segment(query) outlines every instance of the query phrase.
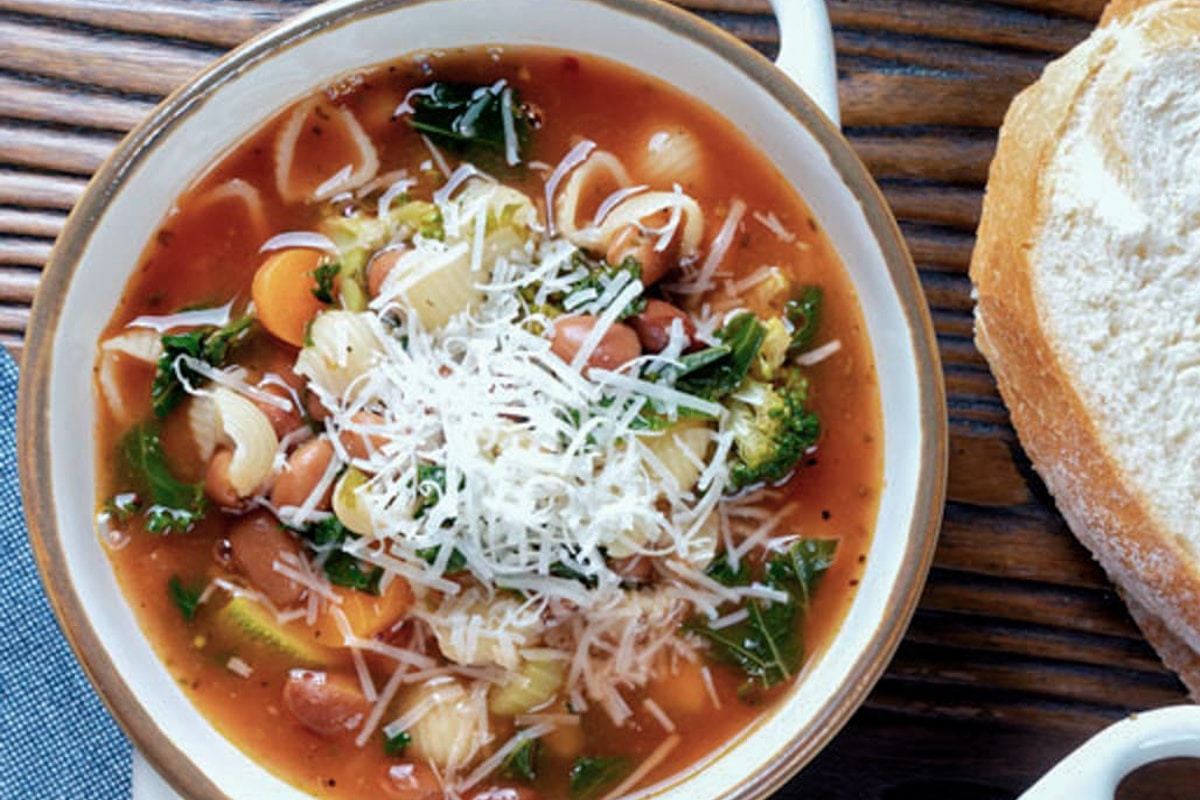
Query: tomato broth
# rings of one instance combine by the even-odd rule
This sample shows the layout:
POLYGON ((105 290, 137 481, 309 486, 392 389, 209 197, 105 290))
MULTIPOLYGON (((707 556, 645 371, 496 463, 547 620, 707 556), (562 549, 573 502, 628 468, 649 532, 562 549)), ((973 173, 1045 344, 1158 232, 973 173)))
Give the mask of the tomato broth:
MULTIPOLYGON (((180 197, 151 240, 105 332, 96 363, 100 453, 99 523, 120 583, 152 644, 184 692, 221 732, 269 770, 316 798, 597 798, 646 786, 701 764, 770 711, 832 640, 864 571, 881 489, 882 434, 878 383, 858 300, 844 269, 811 213, 777 170, 719 112, 651 77, 606 61, 547 49, 492 48, 421 54, 348 76, 284 111, 221 158, 180 197), (297 367, 299 353, 322 347, 322 317, 357 314, 390 341, 375 348, 453 347, 438 331, 492 301, 470 287, 470 305, 422 328, 403 299, 381 303, 371 274, 392 250, 393 273, 422 253, 445 260, 458 248, 499 286, 478 244, 504 233, 512 262, 546 265, 565 226, 576 229, 572 263, 583 281, 555 294, 525 283, 513 329, 552 339, 590 295, 608 292, 624 264, 646 279, 650 262, 665 259, 665 276, 643 293, 688 321, 657 332, 678 339, 676 361, 700 352, 719 364, 738 350, 734 327, 763 332, 758 359, 782 324, 792 343, 782 366, 752 368, 735 388, 701 390, 680 408, 639 400, 638 423, 592 458, 598 482, 629 449, 630 430, 700 431, 691 462, 750 457, 733 421, 758 407, 745 398, 802 386, 803 412, 819 420, 819 433, 784 465, 731 489, 740 472, 722 462, 708 472, 726 485, 699 534, 679 531, 707 492, 697 482, 674 495, 629 489, 614 504, 644 496, 662 518, 641 540, 626 532, 593 549, 577 541, 538 562, 527 581, 496 554, 484 522, 454 534, 467 511, 441 508, 502 462, 507 440, 462 464, 401 452, 400 387, 361 389, 372 377, 356 376, 336 400, 297 367), (275 431, 264 478, 242 492, 213 463, 252 448, 232 421, 250 403, 275 431), (789 664, 762 669, 722 650, 721 638, 757 636, 746 620, 787 608, 789 664), (332 450, 326 501, 314 487, 294 507, 278 501, 302 447, 332 450), (654 195, 666 205, 625 227, 643 256, 611 264, 614 242, 595 232, 626 203, 654 195), (603 622, 612 609, 656 598, 678 584, 722 600, 706 615, 703 601, 669 597, 629 623, 603 622), (589 681, 620 656, 636 673, 606 696, 589 681), (497 712, 496 697, 521 674, 533 699, 497 712), (461 140, 436 128, 456 109, 479 113, 461 140), (368 418, 390 427, 368 427, 366 457, 350 454, 354 424, 368 418), (454 234, 469 193, 492 210, 454 234), (354 532, 338 499, 368 513, 369 531, 354 532), (295 286, 305 289, 280 309, 262 286, 295 286), (819 313, 800 304, 816 286, 820 319, 811 342, 798 339, 819 313), (436 86, 457 87, 441 117, 431 114, 436 86), (618 653, 622 642, 658 649, 646 663, 618 653), (690 209, 693 200, 705 224, 691 250, 687 240, 690 209), (396 501, 393 487, 412 486, 415 474, 431 492, 396 501), (470 139, 500 114, 492 145, 470 139), (196 500, 191 512, 164 510, 165 498, 196 500), (602 590, 604 609, 570 615, 593 597, 602 590), (230 306, 215 323, 185 315, 230 306), (524 614, 548 627, 504 629, 524 614), (560 204, 569 191, 577 195, 569 227, 560 204), (473 742, 459 748, 420 740, 439 736, 473 742), (700 560, 683 553, 699 539, 710 549, 700 560), (443 528, 420 527, 423 515, 442 514, 443 528), (629 179, 597 167, 610 155, 629 179), (291 275, 260 277, 270 260, 291 275), (467 596, 483 598, 467 610, 450 605, 467 596), (468 732, 437 728, 437 714, 468 732), (281 141, 295 138, 291 167, 281 141), (354 224, 350 245, 337 237, 354 224)), ((652 367, 639 381, 683 391, 704 367, 671 383, 652 367)), ((598 306, 588 323, 636 329, 646 312, 609 320, 598 306)), ((498 413, 528 436, 538 411, 498 413)), ((632 402, 615 377, 600 406, 632 402)), ((609 425, 608 412, 589 406, 567 415, 609 425)), ((428 447, 449 454, 455 433, 448 425, 428 447)), ((576 374, 603 384, 605 371, 589 358, 576 374)), ((631 347, 651 364, 655 354, 641 337, 631 347)), ((581 512, 555 494, 562 517, 581 512)), ((603 448, 582 434, 572 446, 603 448)), ((593 498, 584 479, 570 490, 593 498)), ((511 545, 540 553, 552 544, 511 545)))

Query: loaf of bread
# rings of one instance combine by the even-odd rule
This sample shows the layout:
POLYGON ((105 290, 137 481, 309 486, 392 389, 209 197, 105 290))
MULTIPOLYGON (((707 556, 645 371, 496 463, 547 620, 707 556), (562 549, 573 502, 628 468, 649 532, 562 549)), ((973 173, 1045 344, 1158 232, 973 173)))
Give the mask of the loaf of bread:
POLYGON ((1004 121, 991 172, 970 273, 977 292, 976 343, 989 362, 1022 444, 1072 531, 1088 547, 1123 594, 1146 635, 1195 696, 1200 696, 1200 89, 1200 0, 1114 0, 1093 35, 1046 69, 1041 79, 1016 98, 1004 121))

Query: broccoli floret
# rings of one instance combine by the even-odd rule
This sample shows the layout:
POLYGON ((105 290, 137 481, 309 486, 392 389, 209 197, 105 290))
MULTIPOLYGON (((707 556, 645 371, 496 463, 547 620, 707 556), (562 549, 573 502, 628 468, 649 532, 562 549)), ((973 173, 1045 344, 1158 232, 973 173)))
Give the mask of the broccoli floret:
POLYGON ((781 318, 774 317, 763 323, 764 337, 749 371, 753 378, 764 381, 772 381, 779 373, 787 357, 792 340, 791 334, 781 318))
POLYGON ((804 455, 817 441, 820 430, 817 415, 805 407, 808 391, 807 382, 797 369, 785 367, 777 373, 776 380, 769 382, 748 378, 731 398, 730 409, 734 444, 731 460, 729 491, 735 492, 753 484, 778 482, 790 475, 804 455))

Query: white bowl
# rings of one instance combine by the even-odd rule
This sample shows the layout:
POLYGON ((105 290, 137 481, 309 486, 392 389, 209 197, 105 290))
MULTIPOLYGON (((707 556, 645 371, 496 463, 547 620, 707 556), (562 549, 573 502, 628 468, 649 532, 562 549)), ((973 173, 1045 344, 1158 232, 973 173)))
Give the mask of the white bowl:
POLYGON ((22 488, 37 557, 52 600, 70 641, 101 696, 140 749, 178 792, 189 798, 302 798, 303 794, 266 771, 217 733, 189 702, 143 637, 93 529, 96 469, 91 375, 97 341, 146 242, 177 195, 214 160, 274 113, 340 73, 416 51, 472 44, 546 45, 600 55, 654 74, 721 110, 771 159, 804 197, 850 272, 867 322, 883 400, 884 478, 878 521, 860 588, 835 638, 786 697, 744 736, 672 785, 657 788, 663 798, 761 798, 780 786, 831 739, 880 676, 910 621, 934 548, 944 497, 946 426, 940 367, 923 295, 897 227, 875 185, 836 128, 786 76, 744 44, 684 12, 653 0, 342 0, 312 9, 231 53, 170 98, 127 138, 96 176, 69 219, 42 280, 27 334, 19 419, 22 488))

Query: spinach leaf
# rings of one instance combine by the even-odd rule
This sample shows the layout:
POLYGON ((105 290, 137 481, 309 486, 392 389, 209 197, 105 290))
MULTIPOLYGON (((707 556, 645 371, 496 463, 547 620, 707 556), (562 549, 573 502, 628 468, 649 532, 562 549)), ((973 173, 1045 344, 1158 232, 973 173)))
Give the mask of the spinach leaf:
MULTIPOLYGON (((455 547, 448 558, 444 571, 445 574, 449 575, 461 572, 465 569, 467 564, 465 556, 455 547)), ((436 560, 442 547, 431 547, 422 549, 416 551, 417 555, 428 563, 433 564, 436 560)))
POLYGON ((823 292, 820 286, 811 285, 802 288, 799 293, 785 304, 784 316, 792 326, 791 342, 788 348, 790 352, 800 352, 808 349, 816 335, 819 325, 823 300, 823 292))
POLYGON ((747 618, 737 624, 718 629, 702 624, 689 623, 685 628, 707 639, 715 645, 713 653, 718 660, 741 668, 750 679, 757 681, 766 688, 786 680, 798 671, 803 656, 794 631, 796 605, 791 602, 772 602, 751 598, 746 603, 747 618))
POLYGON ((677 377, 674 384, 676 389, 710 400, 717 400, 737 389, 745 378, 766 335, 766 329, 753 313, 741 312, 728 321, 717 333, 722 345, 693 354, 684 360, 685 372, 677 377))
POLYGON ((311 274, 318 285, 311 290, 314 297, 320 302, 331 305, 334 301, 333 291, 335 279, 341 270, 341 265, 335 261, 318 266, 311 274))
MULTIPOLYGON (((785 551, 772 555, 754 574, 744 561, 733 571, 723 555, 714 560, 707 571, 710 577, 728 586, 747 586, 757 580, 767 587, 786 593, 788 599, 781 602, 749 597, 739 606, 747 612, 746 618, 736 624, 716 629, 699 620, 693 620, 685 624, 685 629, 706 639, 713 645, 712 654, 718 661, 740 667, 751 681, 765 689, 789 679, 803 665, 804 653, 802 637, 797 623, 810 609, 812 595, 821 578, 834 562, 837 540, 800 539, 785 551)), ((730 606, 722 611, 731 612, 737 608, 730 606)))
POLYGON ((478 86, 473 84, 438 81, 413 93, 411 103, 413 110, 408 119, 409 126, 426 135, 437 144, 457 153, 474 155, 487 154, 506 156, 507 145, 506 128, 511 130, 517 146, 517 162, 523 161, 530 136, 531 119, 520 103, 517 93, 511 86, 498 84, 478 86))
POLYGON ((378 595, 380 582, 383 575, 383 568, 373 565, 368 567, 356 557, 341 550, 334 550, 326 559, 323 564, 325 575, 332 584, 357 590, 372 595, 378 595))
POLYGON ((769 562, 767 567, 772 585, 790 585, 792 595, 803 611, 807 611, 811 604, 812 595, 826 571, 831 567, 835 559, 838 541, 830 539, 800 539, 780 557, 769 562))
POLYGON ((168 582, 168 592, 172 601, 184 617, 185 622, 193 622, 205 587, 203 583, 196 585, 185 586, 179 576, 172 576, 168 582))
POLYGON ((322 568, 330 583, 377 596, 384 569, 377 566, 368 566, 359 559, 339 548, 342 543, 355 537, 336 517, 330 516, 315 522, 298 531, 303 538, 310 544, 312 549, 327 553, 322 563, 322 568))
POLYGON ((729 587, 750 585, 751 580, 750 564, 744 559, 740 559, 736 570, 730 566, 726 553, 722 552, 714 558, 705 571, 706 575, 723 585, 729 587))
POLYGON ((316 547, 322 548, 332 545, 340 544, 347 536, 349 532, 335 516, 330 516, 312 523, 300 532, 304 537, 316 547))
POLYGON ((393 736, 384 736, 384 748, 385 754, 392 756, 399 755, 403 753, 411 742, 411 735, 406 731, 401 731, 393 736))
POLYGON ((501 766, 501 774, 510 779, 531 782, 536 778, 536 763, 538 751, 538 740, 534 738, 527 738, 505 758, 501 766))
MULTIPOLYGON (((156 365, 156 371, 151 390, 152 407, 156 416, 161 419, 181 402, 187 394, 176 368, 176 361, 184 355, 217 367, 223 364, 231 348, 245 339, 253 319, 252 315, 247 315, 222 328, 208 326, 180 334, 166 334, 161 337, 163 352, 156 365)), ((194 387, 206 382, 204 378, 184 365, 180 365, 179 371, 194 387)))
POLYGON ((138 488, 149 500, 149 505, 142 504, 147 530, 153 533, 188 532, 203 516, 206 506, 203 483, 189 484, 178 481, 170 471, 157 428, 149 424, 136 427, 126 434, 121 444, 124 462, 138 488))
POLYGON ((569 774, 569 796, 571 800, 593 800, 602 796, 604 790, 628 773, 631 765, 630 759, 623 757, 582 757, 574 763, 569 774))

